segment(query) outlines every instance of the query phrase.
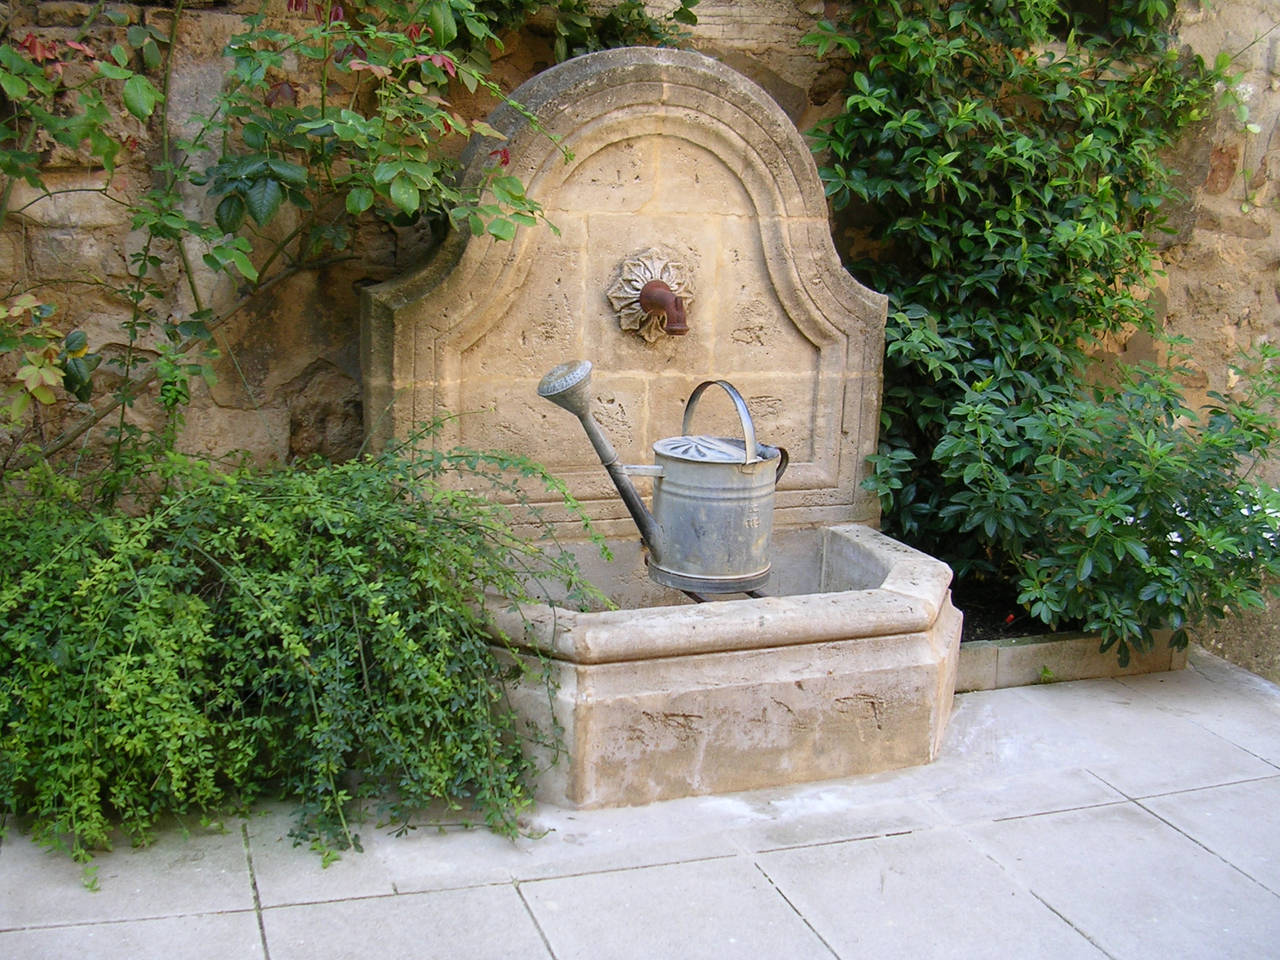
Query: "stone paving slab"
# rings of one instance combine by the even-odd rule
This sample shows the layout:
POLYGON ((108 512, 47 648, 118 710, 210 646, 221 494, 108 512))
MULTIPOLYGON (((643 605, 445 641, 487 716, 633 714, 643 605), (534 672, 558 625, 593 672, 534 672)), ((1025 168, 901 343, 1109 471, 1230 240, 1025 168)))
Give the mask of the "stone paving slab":
POLYGON ((1142 806, 1273 893, 1280 896, 1280 776, 1143 799, 1142 806))
POLYGON ((59 926, 0 932, 0 956, 8 960, 110 960, 114 958, 139 960, 266 960, 257 917, 252 910, 232 913, 195 915, 67 926, 59 926))
POLYGON ((99 892, 85 891, 79 865, 38 848, 13 828, 0 843, 0 957, 4 960, 164 958, 489 958, 812 958, 997 956, 1147 958, 1192 957, 1273 958, 1280 930, 1280 689, 1200 651, 1184 672, 986 691, 960 696, 939 760, 930 765, 868 776, 722 796, 694 797, 644 807, 582 811, 539 805, 523 819, 528 834, 513 841, 481 830, 420 829, 401 839, 374 825, 360 827, 364 849, 322 870, 320 856, 292 842, 288 809, 266 805, 224 832, 164 830, 148 850, 122 848, 98 858, 99 892))
POLYGON ((1126 688, 1148 698, 1162 709, 1173 713, 1273 765, 1280 764, 1280 708, 1271 695, 1277 688, 1270 682, 1205 654, 1197 658, 1197 669, 1152 675, 1124 681, 1126 688))
POLYGON ((971 826, 966 830, 1017 881, 1115 960, 1222 957, 1227 958, 1273 958, 1280 939, 1280 899, 1232 865, 1137 805, 1128 803, 971 826))
POLYGON ((1099 960, 1106 956, 954 828, 942 828, 903 835, 777 851, 758 858, 763 871, 839 957, 931 958, 1052 957, 1064 960, 1099 960))
POLYGON ((521 890, 544 931, 556 960, 606 960, 646 956, 687 960, 758 960, 765 957, 781 960, 806 960, 834 956, 804 919, 752 862, 745 858, 731 857, 522 883, 521 890))
POLYGON ((315 960, 319 958, 376 958, 380 960, 542 960, 551 957, 516 888, 509 884, 430 893, 344 900, 317 904, 280 907, 262 910, 264 934, 272 960, 315 960))
MULTIPOLYGON (((1097 750, 1086 768, 1131 798, 1268 776, 1276 771, 1276 767, 1188 717, 1175 715, 1153 697, 1144 695, 1142 678, 1131 680, 1096 680, 1036 687, 1036 699, 1058 716, 1058 724, 1097 750)), ((1018 691, 1027 696, 1029 687, 1018 691)))
POLYGON ((0 931, 11 927, 167 917, 254 909, 254 896, 239 819, 227 823, 225 831, 197 828, 186 834, 176 828, 160 831, 151 847, 136 849, 123 840, 114 850, 95 856, 92 869, 99 888, 97 892, 87 891, 85 870, 65 853, 43 849, 12 827, 0 847, 0 931))

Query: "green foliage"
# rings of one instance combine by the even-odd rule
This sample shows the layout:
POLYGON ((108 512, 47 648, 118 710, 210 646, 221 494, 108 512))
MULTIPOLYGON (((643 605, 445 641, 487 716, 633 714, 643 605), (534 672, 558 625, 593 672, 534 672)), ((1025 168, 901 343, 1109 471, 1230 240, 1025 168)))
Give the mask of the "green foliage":
POLYGON ((1151 627, 1169 629, 1174 647, 1186 646, 1189 628, 1222 619, 1233 609, 1262 605, 1266 586, 1280 576, 1280 492, 1248 479, 1249 470, 1280 442, 1275 412, 1280 398, 1280 351, 1264 346, 1249 358, 1251 369, 1241 370, 1243 389, 1234 399, 1217 394, 1202 419, 1185 406, 1171 371, 1151 367, 1132 371, 1121 385, 1056 398, 1033 410, 990 382, 971 387, 951 410, 957 421, 933 452, 945 478, 957 487, 941 518, 1008 558, 1023 603, 1034 617, 1047 624, 1070 622, 1103 636, 1103 649, 1115 647, 1123 665, 1133 649, 1149 649, 1151 627))
POLYGON ((1163 155, 1188 125, 1208 115, 1217 84, 1228 83, 1229 56, 1212 67, 1180 53, 1165 27, 1168 5, 1158 0, 1105 5, 1105 19, 1072 22, 1065 4, 1044 0, 995 4, 898 1, 854 4, 848 18, 807 38, 821 53, 838 49, 853 60, 845 109, 815 133, 826 191, 874 255, 850 265, 867 284, 890 294, 881 439, 868 486, 879 494, 888 529, 949 561, 962 577, 1020 584, 1023 601, 1047 624, 1076 620, 1102 631, 1107 643, 1144 645, 1151 627, 1185 628, 1201 615, 1255 600, 1257 577, 1269 564, 1260 544, 1269 522, 1256 494, 1243 492, 1235 478, 1241 457, 1264 456, 1267 430, 1237 405, 1211 411, 1206 426, 1195 428, 1168 373, 1135 373, 1122 388, 1089 392, 1090 352, 1104 334, 1137 331, 1161 337, 1145 294, 1154 279, 1153 244, 1163 207, 1175 194, 1163 155), (1219 563, 1220 590, 1208 586, 1201 555, 1169 545, 1169 538, 1202 536, 1219 563), (1155 463, 1152 446, 1177 450, 1155 463))
MULTIPOLYGON (((42 153, 52 142, 113 175, 123 151, 137 149, 150 133, 156 137, 153 187, 140 195, 126 196, 109 181, 99 192, 126 207, 143 245, 130 253, 128 282, 92 281, 124 304, 127 351, 109 361, 119 375, 112 396, 52 440, 36 430, 37 449, 17 462, 56 455, 116 409, 114 460, 139 439, 124 413, 146 387, 159 382, 162 407, 176 418, 163 435, 172 437, 193 376, 212 379, 212 332, 249 300, 288 275, 353 257, 352 242, 359 219, 373 215, 400 225, 425 218, 505 240, 542 220, 540 208, 505 169, 511 161, 507 148, 494 149, 486 175, 466 189, 458 184, 460 141, 475 133, 498 139, 501 135, 482 121, 466 119, 447 99, 457 90, 505 99, 491 79, 490 49, 501 47, 496 31, 521 25, 542 3, 531 0, 432 0, 411 4, 393 0, 288 0, 289 19, 248 16, 226 47, 226 81, 208 115, 183 119, 184 137, 171 136, 168 87, 183 55, 173 42, 184 13, 178 0, 168 33, 129 21, 122 12, 93 7, 75 38, 0 37, 0 226, 9 214, 14 185, 22 180, 43 192, 42 153), (177 255, 193 309, 185 316, 173 309, 173 291, 158 280, 164 262, 177 255), (230 276, 245 298, 217 312, 206 303, 208 272, 230 276), (142 339, 166 343, 159 353, 141 349, 142 339), (217 202, 207 205, 190 202, 201 191, 217 202), (193 264, 188 246, 202 251, 193 264)), ((52 324, 19 331, 0 318, 0 360, 20 349, 37 357, 17 357, 23 373, 0 407, 6 425, 40 423, 31 403, 53 405, 59 381, 79 401, 93 400, 93 355, 47 349, 64 335, 52 324)), ((679 43, 698 0, 684 0, 663 19, 654 19, 637 0, 599 11, 584 0, 560 0, 554 11, 556 58, 625 43, 679 43)))
POLYGON ((575 597, 591 594, 568 554, 514 534, 500 497, 517 498, 526 483, 544 484, 581 515, 561 484, 524 458, 494 453, 424 450, 410 444, 376 458, 293 470, 215 472, 208 464, 171 455, 148 478, 155 504, 139 514, 99 508, 91 490, 40 465, 5 490, 0 510, 0 812, 30 817, 35 837, 85 860, 110 843, 117 822, 134 842, 145 842, 159 817, 244 804, 273 789, 300 803, 299 835, 325 849, 358 843, 349 820, 353 807, 376 801, 384 818, 401 822, 435 799, 474 808, 492 827, 509 831, 529 798, 521 729, 502 696, 511 673, 496 662, 486 605, 528 600, 531 581, 559 582, 575 597))
POLYGON ((679 4, 659 21, 649 14, 643 0, 621 0, 599 16, 592 16, 584 0, 561 0, 556 7, 554 52, 557 61, 599 50, 634 45, 676 46, 688 39, 689 35, 681 26, 697 25, 697 17, 693 10, 700 0, 680 0, 679 4))

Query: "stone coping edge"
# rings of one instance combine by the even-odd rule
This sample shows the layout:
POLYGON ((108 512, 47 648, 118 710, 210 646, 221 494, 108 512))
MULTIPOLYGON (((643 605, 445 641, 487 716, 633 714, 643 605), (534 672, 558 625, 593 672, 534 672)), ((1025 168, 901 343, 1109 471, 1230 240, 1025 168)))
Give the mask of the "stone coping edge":
POLYGON ((596 612, 576 612, 553 606, 491 611, 495 624, 516 645, 559 660, 580 664, 594 664, 770 648, 853 639, 874 640, 926 635, 947 604, 951 571, 945 564, 863 525, 849 524, 826 528, 829 536, 839 539, 858 559, 884 572, 876 588, 596 612))
POLYGON ((960 645, 956 692, 961 693, 1053 682, 1106 678, 1179 670, 1186 666, 1187 651, 1169 648, 1167 634, 1158 635, 1151 651, 1134 651, 1127 667, 1120 667, 1114 650, 1099 652, 1100 639, 1096 634, 1074 633, 1058 633, 1010 638, 996 641, 968 641, 960 645))

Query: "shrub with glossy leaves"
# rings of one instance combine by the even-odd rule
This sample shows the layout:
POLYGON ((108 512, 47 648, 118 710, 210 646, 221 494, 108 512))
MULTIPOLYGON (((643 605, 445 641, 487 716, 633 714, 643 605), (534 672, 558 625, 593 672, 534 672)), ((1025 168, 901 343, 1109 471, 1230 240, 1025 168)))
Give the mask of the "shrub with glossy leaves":
MULTIPOLYGON (((1164 155, 1187 125, 1207 116, 1230 60, 1224 56, 1212 67, 1181 53, 1166 28, 1167 5, 1157 0, 1109 4, 1105 21, 1073 21, 1069 5, 1047 0, 989 3, 896 0, 853 4, 846 19, 809 37, 820 53, 837 48, 853 60, 844 109, 815 132, 827 193, 844 213, 864 256, 849 265, 862 280, 891 296, 880 443, 869 485, 881 498, 886 529, 950 562, 967 582, 1014 586, 1031 613, 1051 626, 1070 621, 1097 630, 1126 657, 1130 645, 1148 646, 1151 628, 1173 628, 1177 644, 1200 616, 1259 601, 1258 586, 1275 564, 1264 549, 1269 491, 1243 490, 1237 473, 1275 441, 1274 408, 1248 409, 1223 398, 1199 426, 1181 399, 1172 370, 1122 373, 1119 387, 1094 390, 1091 353, 1103 335, 1134 331, 1162 337, 1145 292, 1154 282, 1161 209, 1175 195, 1164 155)), ((1274 389, 1274 373, 1261 372, 1259 403, 1274 389)))

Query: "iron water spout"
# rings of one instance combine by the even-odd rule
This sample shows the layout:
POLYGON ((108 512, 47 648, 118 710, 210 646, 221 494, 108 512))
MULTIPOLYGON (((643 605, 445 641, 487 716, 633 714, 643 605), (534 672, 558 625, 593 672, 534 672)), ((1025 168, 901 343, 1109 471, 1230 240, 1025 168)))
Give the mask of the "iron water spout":
POLYGON ((688 329, 685 307, 682 298, 674 293, 668 284, 661 280, 655 279, 644 284, 640 291, 638 299, 639 305, 647 316, 659 315, 663 316, 662 330, 670 336, 682 336, 688 333, 688 329))

